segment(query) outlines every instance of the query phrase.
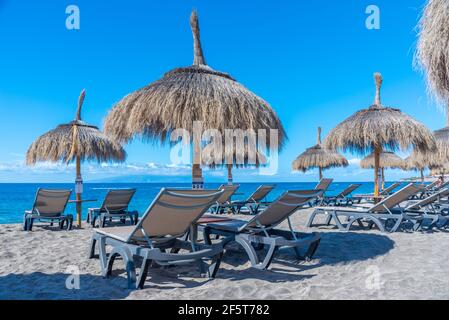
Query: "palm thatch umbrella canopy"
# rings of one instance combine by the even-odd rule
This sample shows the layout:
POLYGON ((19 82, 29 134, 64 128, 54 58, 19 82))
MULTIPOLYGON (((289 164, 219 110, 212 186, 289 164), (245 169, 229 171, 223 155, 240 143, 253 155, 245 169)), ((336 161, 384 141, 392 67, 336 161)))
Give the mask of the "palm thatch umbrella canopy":
POLYGON ((374 104, 367 109, 360 110, 334 128, 325 139, 325 147, 334 150, 352 151, 360 154, 364 154, 374 152, 374 168, 375 176, 374 180, 375 184, 374 191, 375 196, 379 196, 379 175, 380 155, 383 150, 395 151, 399 149, 406 150, 411 146, 416 150, 423 152, 434 150, 436 146, 434 138, 430 131, 422 124, 397 109, 383 106, 381 103, 380 91, 382 83, 382 77, 380 73, 374 74, 376 89, 374 104))
MULTIPOLYGON (((105 119, 105 132, 112 137, 122 143, 130 142, 136 135, 144 140, 158 140, 164 143, 169 142, 170 134, 176 129, 182 128, 192 133, 195 122, 200 121, 204 129, 216 129, 223 133, 225 129, 260 130, 277 129, 280 149, 286 140, 285 132, 277 115, 268 103, 247 89, 228 74, 213 69, 207 65, 204 57, 200 39, 200 32, 197 13, 193 11, 190 20, 194 41, 194 61, 192 66, 177 68, 168 72, 160 79, 126 96, 114 106, 105 119)), ((200 154, 201 150, 199 139, 194 139, 194 162, 192 168, 193 179, 198 182, 199 187, 202 183, 202 178, 200 154)))
POLYGON ((424 170, 430 168, 430 165, 426 157, 424 157, 420 154, 413 152, 410 156, 404 159, 404 163, 402 167, 403 170, 409 171, 413 170, 415 171, 419 171, 420 173, 421 182, 424 183, 425 178, 424 174, 424 170))
POLYGON ((416 54, 416 61, 419 65, 426 75, 428 87, 437 99, 445 103, 449 102, 449 4, 447 0, 429 0, 423 12, 423 14, 418 26, 419 28, 419 37, 416 54))
MULTIPOLYGON (((384 170, 389 168, 392 169, 404 168, 404 160, 392 152, 385 151, 380 153, 379 160, 379 167, 381 170, 381 188, 384 189, 385 185, 385 174, 384 170)), ((372 153, 360 161, 360 167, 363 169, 374 169, 375 165, 375 157, 374 153, 372 153)))
POLYGON ((83 90, 79 96, 77 113, 74 121, 67 124, 63 124, 37 138, 28 149, 26 157, 26 161, 27 165, 34 165, 38 162, 45 161, 56 162, 61 161, 67 163, 76 162, 76 195, 77 205, 78 225, 81 226, 81 200, 82 189, 81 162, 87 160, 94 160, 100 162, 123 162, 126 157, 126 153, 120 145, 109 138, 104 134, 95 126, 86 123, 81 120, 81 111, 85 96, 85 90, 83 90))
POLYGON ((321 142, 321 129, 319 126, 317 137, 317 143, 315 146, 308 148, 305 152, 301 154, 293 161, 292 165, 292 169, 296 171, 300 171, 305 172, 310 169, 315 168, 319 168, 319 179, 321 180, 323 177, 322 171, 326 169, 337 167, 345 167, 349 165, 348 161, 345 157, 338 153, 333 151, 324 149, 321 142))

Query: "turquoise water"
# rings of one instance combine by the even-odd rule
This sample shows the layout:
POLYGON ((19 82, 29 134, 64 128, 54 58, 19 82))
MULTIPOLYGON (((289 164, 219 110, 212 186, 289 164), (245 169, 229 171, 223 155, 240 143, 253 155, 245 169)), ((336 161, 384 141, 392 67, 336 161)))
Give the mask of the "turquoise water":
MULTIPOLYGON (((0 184, 0 224, 14 223, 18 223, 22 222, 23 212, 31 209, 37 188, 51 188, 74 189, 74 184, 0 184)), ((137 210, 142 214, 162 187, 166 187, 187 188, 191 186, 189 183, 160 184, 152 183, 139 184, 133 183, 126 184, 114 183, 103 183, 99 184, 93 183, 85 183, 84 189, 83 199, 97 199, 97 201, 85 204, 83 210, 83 218, 85 218, 87 212, 87 208, 100 206, 103 198, 109 189, 118 188, 136 188, 137 191, 130 205, 130 209, 137 210)), ((287 190, 313 189, 317 183, 275 183, 276 187, 268 197, 268 200, 273 200, 283 192, 287 190)), ((243 199, 255 190, 260 184, 258 183, 245 183, 240 185, 238 193, 244 193, 233 198, 234 200, 243 199)), ((329 195, 336 194, 351 183, 333 183, 328 192, 329 195)), ((367 193, 372 192, 373 187, 373 183, 362 183, 362 186, 355 193, 367 193)), ((75 204, 68 204, 66 212, 74 214, 75 210, 75 204)), ((220 184, 206 184, 205 187, 210 189, 217 188, 220 184)), ((72 194, 72 200, 75 194, 72 194)))

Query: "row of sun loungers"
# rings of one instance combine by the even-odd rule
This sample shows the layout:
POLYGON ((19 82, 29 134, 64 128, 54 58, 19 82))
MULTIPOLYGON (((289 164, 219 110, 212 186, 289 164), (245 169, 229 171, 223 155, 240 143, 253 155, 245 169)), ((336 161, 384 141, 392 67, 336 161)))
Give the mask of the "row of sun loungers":
POLYGON ((218 270, 225 246, 234 240, 245 250, 253 267, 261 269, 268 268, 277 249, 284 247, 293 248, 300 259, 310 259, 317 249, 320 239, 319 234, 301 234, 292 229, 289 217, 300 208, 318 195, 317 191, 286 192, 264 210, 248 221, 233 219, 224 219, 220 222, 202 224, 217 218, 209 216, 203 217, 206 212, 223 194, 225 190, 188 190, 162 189, 136 226, 95 229, 89 257, 94 258, 97 250, 103 276, 107 277, 111 275, 114 262, 120 256, 125 262, 129 288, 142 288, 148 273, 151 262, 163 266, 194 264, 199 264, 200 275, 213 278, 218 270), (259 262, 255 247, 268 245, 268 251, 263 261, 259 262), (275 229, 279 224, 285 220, 289 220, 290 232, 275 229), (197 240, 197 228, 204 232, 204 244, 199 244, 197 240), (212 243, 210 234, 224 236, 224 240, 212 243), (139 258, 139 272, 136 271, 135 257, 139 258), (190 234, 190 240, 186 240, 185 234, 190 234))
MULTIPOLYGON (((314 190, 297 190, 285 192, 273 202, 262 201, 275 186, 261 186, 249 197, 242 201, 231 201, 230 196, 234 194, 239 186, 222 186, 217 190, 198 190, 162 189, 139 221, 136 212, 129 212, 128 207, 135 189, 110 190, 100 207, 89 210, 89 221, 94 227, 99 219, 100 228, 94 229, 88 258, 99 258, 102 276, 111 276, 115 261, 119 258, 123 259, 130 288, 142 288, 152 265, 169 266, 197 264, 201 276, 212 278, 217 274, 225 248, 232 242, 237 243, 247 255, 252 267, 264 270, 269 267, 277 251, 282 248, 291 248, 299 259, 310 260, 320 244, 320 236, 317 232, 301 233, 294 230, 290 218, 297 211, 311 204, 317 204, 307 223, 308 228, 313 226, 316 216, 325 215, 325 224, 334 223, 341 231, 349 231, 354 224, 368 228, 376 227, 383 232, 393 232, 408 223, 414 231, 420 229, 426 220, 431 227, 445 227, 448 223, 449 203, 441 201, 449 196, 449 188, 438 189, 434 185, 432 190, 425 186, 411 183, 376 204, 355 204, 349 195, 361 185, 351 185, 334 197, 327 197, 321 188, 327 189, 332 181, 326 180, 319 183, 314 190), (233 215, 225 216, 215 214, 229 210, 233 213, 240 213, 245 206, 253 216, 248 220, 235 219, 233 215), (118 219, 121 223, 128 219, 135 225, 105 228, 106 222, 111 219, 118 219), (287 222, 288 230, 281 230, 278 225, 287 222), (432 193, 421 200, 419 195, 424 192, 432 193), (260 259, 260 249, 267 249, 260 259), (203 239, 198 239, 200 231, 203 239)), ((49 190, 39 189, 32 209, 24 214, 24 229, 31 231, 34 220, 48 220, 52 223, 57 222, 61 228, 70 229, 73 219, 72 215, 62 215, 71 193, 70 190, 49 190)))
POLYGON ((448 220, 447 216, 449 208, 448 204, 441 204, 441 199, 449 197, 449 188, 438 191, 420 200, 411 200, 426 190, 426 186, 411 183, 377 203, 361 205, 343 206, 317 206, 305 226, 312 227, 317 216, 321 215, 325 216, 325 224, 328 225, 334 222, 338 229, 344 231, 349 231, 354 224, 358 224, 361 227, 366 227, 371 228, 375 225, 381 232, 394 232, 405 223, 410 223, 415 231, 421 228, 425 220, 430 222, 428 228, 439 227, 443 227, 448 224, 448 220))

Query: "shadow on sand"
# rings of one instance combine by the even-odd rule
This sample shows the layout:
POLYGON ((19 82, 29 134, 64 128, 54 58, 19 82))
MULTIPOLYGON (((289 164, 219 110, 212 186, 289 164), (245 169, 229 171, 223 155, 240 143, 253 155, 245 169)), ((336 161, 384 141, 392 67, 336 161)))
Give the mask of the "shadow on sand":
MULTIPOLYGON (((302 271, 316 269, 317 274, 320 266, 341 264, 367 260, 386 254, 394 247, 394 242, 386 236, 378 234, 362 233, 322 232, 320 245, 313 260, 309 262, 299 261, 290 249, 281 250, 277 253, 270 270, 266 271, 259 270, 249 267, 248 259, 244 251, 234 244, 229 246, 224 256, 222 266, 217 275, 217 280, 200 279, 198 269, 193 265, 169 268, 151 268, 145 289, 150 290, 172 290, 176 288, 183 289, 198 287, 222 279, 234 281, 249 279, 256 279, 274 283, 305 280, 316 275, 302 274, 302 271)), ((105 279, 98 274, 80 274, 80 289, 67 289, 66 284, 69 274, 61 273, 48 274, 39 272, 24 274, 12 274, 0 276, 0 299, 123 299, 129 296, 131 291, 127 289, 127 282, 122 269, 118 265, 111 278, 105 279)))
MULTIPOLYGON (((294 281, 313 277, 313 275, 303 275, 300 271, 315 269, 325 265, 334 265, 357 262, 372 259, 388 253, 394 246, 394 241, 385 235, 368 233, 340 232, 322 232, 320 245, 312 261, 308 262, 297 259, 292 249, 285 249, 281 250, 276 254, 271 267, 269 271, 262 271, 254 269, 239 270, 231 269, 221 269, 218 277, 231 279, 236 281, 249 278, 253 278, 273 282, 279 282, 294 281), (270 277, 266 276, 265 272, 270 272, 270 277), (246 272, 246 270, 251 270, 251 272, 246 272)), ((245 253, 237 244, 233 243, 228 247, 224 257, 223 262, 232 266, 237 267, 248 262, 248 259, 245 253)))

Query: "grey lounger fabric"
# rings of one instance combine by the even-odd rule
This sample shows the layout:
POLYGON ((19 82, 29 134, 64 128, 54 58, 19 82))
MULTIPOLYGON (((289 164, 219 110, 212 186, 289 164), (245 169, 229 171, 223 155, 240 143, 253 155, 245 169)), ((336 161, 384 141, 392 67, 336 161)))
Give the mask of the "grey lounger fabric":
POLYGON ((217 235, 226 237, 223 241, 224 245, 234 241, 238 243, 246 252, 250 260, 252 267, 260 269, 267 269, 270 265, 276 251, 281 247, 286 247, 293 248, 299 258, 307 259, 311 259, 319 244, 320 237, 317 233, 305 234, 294 231, 290 222, 290 216, 303 206, 308 203, 319 195, 321 191, 313 190, 302 190, 304 191, 286 192, 264 210, 256 215, 248 221, 237 220, 215 223, 210 223, 204 226, 200 226, 204 236, 206 243, 211 243, 210 235, 217 235), (264 259, 260 262, 254 247, 268 245, 268 251, 264 259), (277 226, 287 219, 290 230, 287 231, 276 229, 277 226), (300 253, 303 248, 304 253, 300 253))
POLYGON ((100 208, 89 208, 87 222, 91 224, 95 228, 97 219, 100 219, 99 227, 105 227, 107 222, 112 222, 113 219, 120 219, 121 223, 126 223, 126 218, 130 218, 131 224, 137 224, 138 220, 138 211, 128 211, 129 204, 131 201, 137 189, 115 189, 113 190, 109 190, 100 208))
POLYGON ((362 185, 360 184, 350 184, 350 185, 338 194, 336 196, 328 197, 324 197, 323 203, 327 205, 333 205, 331 204, 338 205, 343 204, 348 205, 352 203, 352 199, 351 194, 362 185))
POLYGON ((233 213, 238 214, 243 213, 241 208, 247 208, 250 214, 257 214, 261 206, 268 204, 269 203, 263 201, 267 196, 275 187, 274 185, 260 185, 246 200, 240 201, 232 201, 230 205, 232 209, 233 213))
POLYGON ((191 230, 192 226, 223 193, 223 190, 192 190, 162 189, 136 226, 130 226, 94 229, 89 257, 94 258, 95 250, 98 245, 100 263, 103 276, 107 277, 111 275, 113 264, 116 258, 120 255, 124 260, 128 278, 128 284, 130 288, 142 288, 144 284, 151 262, 163 266, 196 263, 200 265, 201 274, 211 277, 215 276, 220 264, 223 248, 220 243, 212 245, 201 245, 191 241, 182 240, 181 237, 191 230), (136 276, 135 257, 141 257, 140 273, 136 276), (181 249, 189 251, 186 253, 179 253, 181 249), (106 251, 110 246, 111 252, 106 251), (207 266, 206 262, 211 262, 207 266))
POLYGON ((212 205, 210 209, 211 213, 220 214, 224 213, 228 209, 232 209, 231 204, 232 200, 231 199, 234 194, 238 189, 241 185, 221 185, 218 189, 218 190, 222 190, 224 191, 221 196, 217 199, 213 206, 212 205))
POLYGON ((23 228, 26 231, 31 231, 35 220, 43 220, 50 221, 52 226, 55 221, 58 222, 61 229, 63 229, 65 224, 67 230, 71 230, 73 223, 73 216, 69 214, 64 216, 64 212, 71 194, 71 190, 45 189, 38 188, 32 209, 28 211, 25 211, 24 217, 23 228))
POLYGON ((339 229, 343 231, 349 231, 355 222, 362 226, 364 221, 369 221, 369 227, 375 225, 383 232, 395 232, 404 221, 409 221, 413 223, 415 227, 419 225, 421 218, 409 216, 398 206, 412 196, 423 190, 423 186, 411 183, 392 195, 384 199, 380 202, 369 207, 344 207, 340 206, 328 207, 317 207, 311 215, 307 223, 306 227, 312 227, 315 217, 321 213, 327 216, 325 224, 329 224, 333 220, 339 229), (347 218, 347 222, 343 224, 341 217, 347 218), (394 224, 391 228, 387 225, 392 221, 394 224))

